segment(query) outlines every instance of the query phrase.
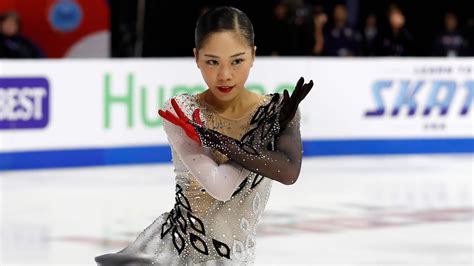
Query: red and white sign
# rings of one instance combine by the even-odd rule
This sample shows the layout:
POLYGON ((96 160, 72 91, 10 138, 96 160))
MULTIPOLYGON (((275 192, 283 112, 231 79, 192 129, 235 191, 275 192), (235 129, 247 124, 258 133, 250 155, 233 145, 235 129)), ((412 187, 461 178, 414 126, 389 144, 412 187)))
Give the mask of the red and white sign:
POLYGON ((109 8, 107 0, 33 0, 0 0, 0 13, 7 11, 14 11, 18 13, 22 21, 21 32, 37 44, 42 49, 46 56, 51 58, 74 57, 109 57, 110 16, 109 8))

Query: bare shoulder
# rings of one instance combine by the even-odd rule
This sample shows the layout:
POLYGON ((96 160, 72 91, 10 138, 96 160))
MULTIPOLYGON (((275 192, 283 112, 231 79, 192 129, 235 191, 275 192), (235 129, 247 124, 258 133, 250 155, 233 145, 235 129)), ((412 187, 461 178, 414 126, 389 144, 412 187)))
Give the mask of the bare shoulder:
POLYGON ((256 104, 257 104, 261 102, 266 98, 269 96, 265 94, 256 93, 256 92, 249 91, 249 99, 253 99, 249 102, 252 102, 254 106, 256 104))

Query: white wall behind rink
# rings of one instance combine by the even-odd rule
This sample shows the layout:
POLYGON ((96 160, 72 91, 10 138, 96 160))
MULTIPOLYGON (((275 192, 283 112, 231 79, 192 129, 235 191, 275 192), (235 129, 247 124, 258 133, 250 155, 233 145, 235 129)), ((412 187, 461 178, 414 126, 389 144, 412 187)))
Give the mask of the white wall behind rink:
MULTIPOLYGON (((175 94, 185 92, 195 93, 206 88, 201 76, 192 58, 161 59, 86 59, 0 61, 0 152, 26 151, 88 147, 104 147, 167 144, 157 111, 166 99, 175 94), (47 81, 48 88, 44 90, 42 83, 35 83, 37 79, 47 81), (25 79, 33 83, 21 82, 25 79)), ((301 105, 302 115, 301 129, 304 140, 431 138, 473 138, 474 133, 472 104, 474 92, 474 58, 449 59, 445 58, 372 58, 276 58, 257 57, 247 84, 251 89, 264 93, 280 91, 284 88, 292 88, 300 76, 315 83, 314 88, 301 105)))

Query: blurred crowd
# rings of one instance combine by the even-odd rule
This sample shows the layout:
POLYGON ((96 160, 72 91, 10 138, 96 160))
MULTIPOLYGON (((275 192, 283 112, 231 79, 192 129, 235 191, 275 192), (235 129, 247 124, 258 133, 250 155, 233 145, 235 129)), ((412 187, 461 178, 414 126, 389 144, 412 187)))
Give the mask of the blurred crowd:
MULTIPOLYGON (((406 28, 406 17, 402 9, 395 4, 389 5, 384 17, 379 17, 374 13, 369 13, 362 21, 358 27, 351 24, 348 19, 348 7, 342 3, 334 5, 331 10, 326 10, 322 5, 297 5, 303 1, 283 1, 277 3, 273 9, 273 18, 271 36, 272 49, 271 54, 276 55, 359 56, 416 56, 420 54, 416 37, 406 28)), ((444 15, 443 28, 439 30, 430 47, 424 47, 427 56, 472 56, 473 52, 468 36, 460 28, 457 14, 448 11, 444 15)))
MULTIPOLYGON (((256 28, 258 50, 262 55, 285 56, 474 56, 473 34, 474 18, 463 19, 462 24, 455 11, 447 11, 443 14, 442 23, 433 21, 433 26, 429 30, 436 34, 427 38, 431 43, 421 42, 417 32, 412 33, 407 25, 407 17, 401 7, 394 4, 382 6, 386 9, 383 14, 377 13, 360 14, 351 7, 345 6, 352 1, 340 1, 336 4, 332 1, 276 0, 262 10, 251 12, 256 8, 253 2, 242 9, 250 14, 256 28), (331 5, 314 4, 319 2, 331 3, 331 5), (265 20, 262 24, 258 19, 265 20), (355 13, 358 19, 353 19, 355 13), (262 13, 268 14, 262 17, 262 13)), ((189 3, 189 9, 202 10, 195 13, 182 10, 182 22, 187 28, 169 27, 169 18, 164 16, 168 9, 162 2, 147 1, 147 18, 148 24, 143 26, 145 31, 141 33, 142 40, 136 38, 141 35, 136 32, 138 18, 133 16, 138 13, 132 8, 138 4, 129 0, 111 2, 111 37, 110 45, 112 52, 111 57, 154 56, 190 56, 190 48, 193 44, 193 32, 184 19, 195 21, 197 15, 204 9, 195 2, 189 3), (143 53, 136 55, 137 43, 142 43, 143 53), (174 43, 163 41, 162 36, 174 40, 174 43), (129 18, 128 22, 116 18, 129 18), (155 10, 159 10, 162 14, 154 14, 155 10)), ((16 12, 6 12, 0 15, 0 58, 42 58, 46 57, 40 46, 22 33, 22 21, 16 12)), ((423 21, 423 16, 420 21, 409 21, 412 25, 423 21)))

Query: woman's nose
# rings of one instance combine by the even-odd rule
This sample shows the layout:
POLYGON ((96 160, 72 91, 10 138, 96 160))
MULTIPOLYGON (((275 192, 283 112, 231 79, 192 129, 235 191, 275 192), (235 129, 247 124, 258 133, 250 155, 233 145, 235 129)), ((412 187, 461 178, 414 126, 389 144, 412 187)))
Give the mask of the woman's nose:
POLYGON ((230 67, 225 66, 221 66, 218 73, 218 79, 221 80, 228 80, 232 78, 232 72, 230 68, 230 67))

